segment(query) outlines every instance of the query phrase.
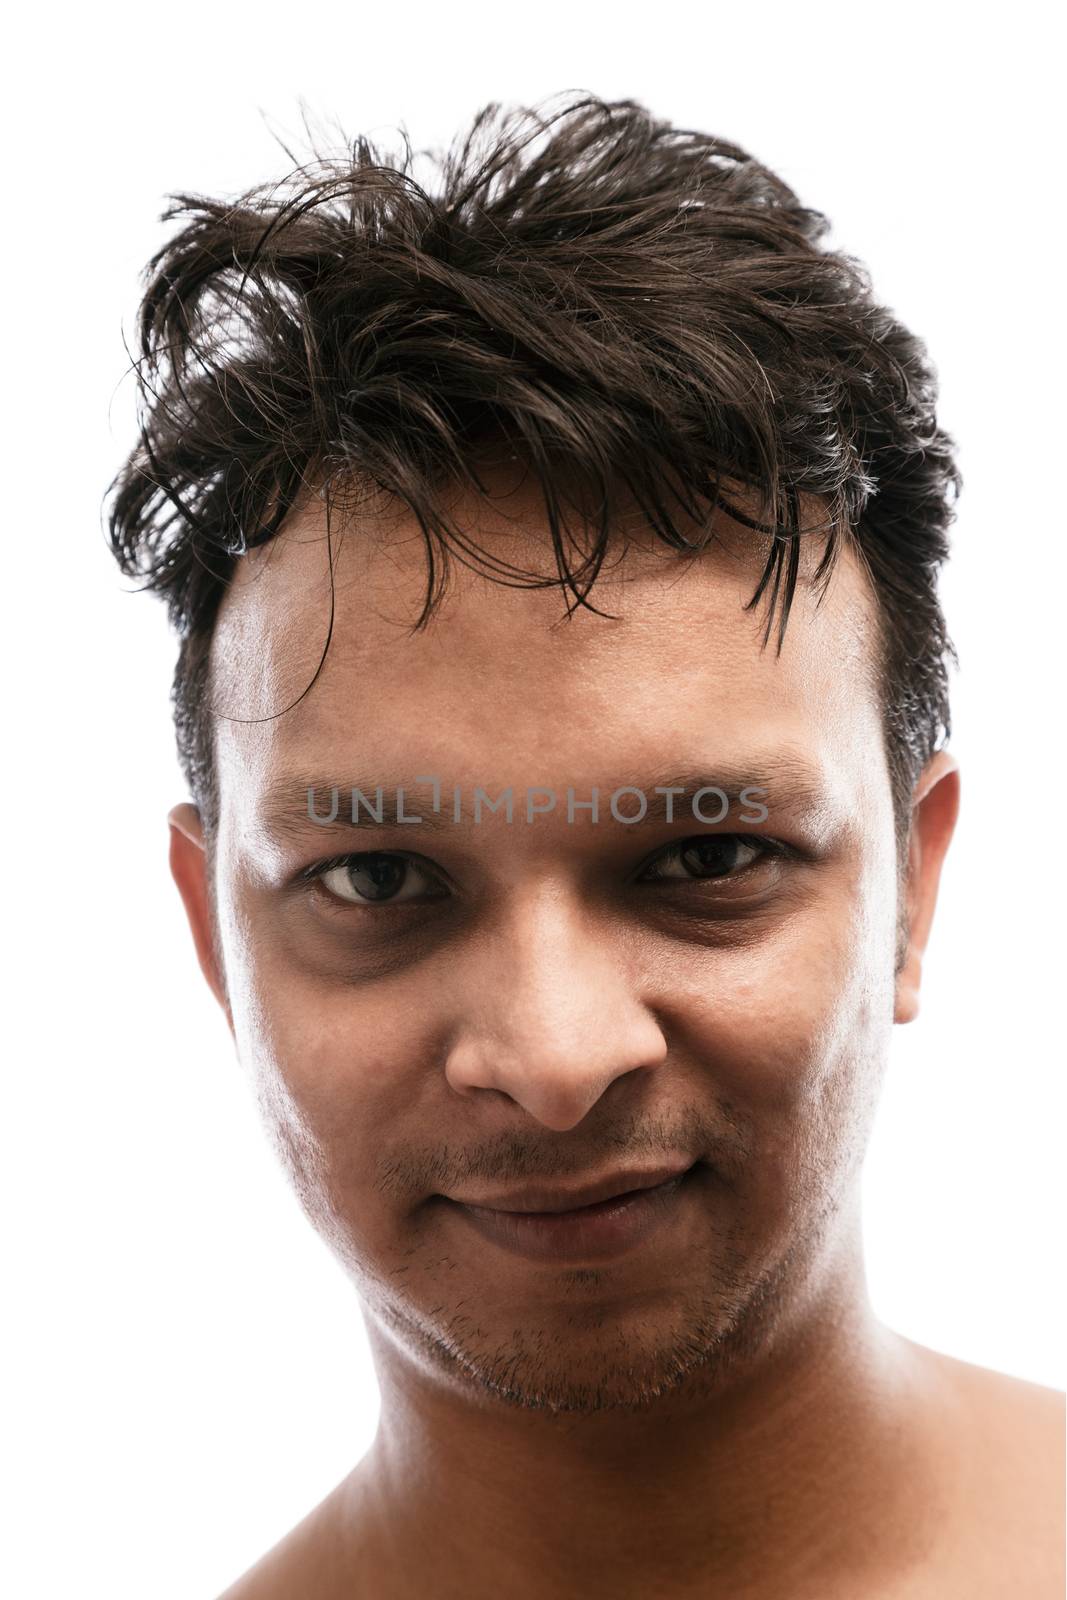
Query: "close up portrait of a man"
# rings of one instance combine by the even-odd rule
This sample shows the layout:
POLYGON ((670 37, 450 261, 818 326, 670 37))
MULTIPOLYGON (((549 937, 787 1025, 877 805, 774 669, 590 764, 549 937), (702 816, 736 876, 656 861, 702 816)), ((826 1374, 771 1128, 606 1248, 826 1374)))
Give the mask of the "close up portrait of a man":
MULTIPOLYGON (((555 92, 520 94, 485 61, 431 103, 439 141, 425 145, 427 40, 327 118, 226 155, 226 130, 250 119, 260 80, 211 67, 175 121, 148 122, 107 265, 124 318, 80 289, 97 348, 94 427, 118 367, 111 431, 66 478, 97 507, 100 538, 58 581, 72 589, 35 700, 43 752, 30 787, 52 796, 12 870, 35 873, 21 940, 36 1038, 63 1067, 24 1067, 26 1146, 24 1344, 8 1370, 30 1374, 18 1477, 49 1482, 64 1459, 75 1489, 46 1491, 65 1536, 34 1541, 12 1594, 220 1600, 1055 1600, 1063 1593, 1064 1395, 1056 1377, 1053 1073, 1055 777, 1029 734, 1050 702, 1055 537, 1036 497, 1043 409, 1004 378, 1049 321, 998 165, 987 175, 989 254, 973 256, 989 309, 964 346, 949 311, 926 317, 917 281, 960 271, 937 256, 937 206, 971 227, 979 157, 946 125, 923 133, 928 158, 879 210, 891 133, 843 112, 833 135, 813 44, 792 106, 798 154, 751 60, 726 51, 698 97, 641 71, 634 37, 627 72, 559 69, 555 92), (85 861, 42 865, 75 798, 85 861), (960 386, 988 368, 991 387, 970 409, 960 386)), ((66 258, 43 251, 38 295, 68 305, 77 232, 66 258)), ((280 33, 263 99, 296 89, 280 33)), ((905 89, 847 41, 902 118, 905 89)))

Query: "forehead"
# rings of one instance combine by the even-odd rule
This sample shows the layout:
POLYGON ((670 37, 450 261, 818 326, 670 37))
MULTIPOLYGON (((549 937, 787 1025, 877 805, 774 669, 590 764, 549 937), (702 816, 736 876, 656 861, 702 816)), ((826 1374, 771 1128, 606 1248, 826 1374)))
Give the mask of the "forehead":
MULTIPOLYGON (((415 519, 396 509, 331 515, 317 498, 292 517, 276 540, 241 557, 221 608, 211 648, 221 813, 250 822, 266 796, 312 781, 346 782, 372 773, 387 783, 434 771, 446 781, 508 784, 638 781, 637 773, 726 764, 733 772, 807 768, 813 782, 859 791, 884 762, 876 661, 878 616, 868 581, 847 547, 820 602, 809 584, 820 550, 808 546, 782 650, 763 644, 766 609, 746 610, 766 557, 767 543, 719 513, 714 543, 697 555, 681 556, 634 524, 613 546, 589 596, 600 616, 579 605, 568 618, 562 589, 509 587, 453 560, 444 600, 421 631, 411 632, 426 594, 425 544, 415 519)), ((454 521, 500 562, 552 579, 556 569, 539 490, 512 487, 498 500, 462 495, 451 506, 454 521)))

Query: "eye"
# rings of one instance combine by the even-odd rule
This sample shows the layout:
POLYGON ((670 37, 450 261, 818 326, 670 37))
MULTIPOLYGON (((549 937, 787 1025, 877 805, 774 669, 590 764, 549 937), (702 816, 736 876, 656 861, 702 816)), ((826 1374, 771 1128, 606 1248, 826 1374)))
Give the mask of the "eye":
POLYGON ((741 835, 723 834, 709 834, 688 839, 664 851, 652 864, 643 876, 645 881, 685 881, 721 879, 736 876, 762 858, 780 852, 774 842, 741 835))
POLYGON ((409 858, 395 854, 375 852, 345 856, 314 871, 314 876, 331 895, 349 904, 364 905, 402 902, 419 898, 441 886, 409 858))

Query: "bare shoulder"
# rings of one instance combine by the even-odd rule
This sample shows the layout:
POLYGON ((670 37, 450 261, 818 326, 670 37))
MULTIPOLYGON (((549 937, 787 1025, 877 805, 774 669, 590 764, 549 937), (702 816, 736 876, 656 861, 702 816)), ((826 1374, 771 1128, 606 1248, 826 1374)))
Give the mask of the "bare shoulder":
POLYGON ((315 1536, 316 1512, 312 1512, 273 1546, 247 1571, 225 1590, 218 1600, 280 1600, 287 1594, 293 1594, 293 1582, 303 1582, 309 1560, 313 1558, 316 1541, 315 1536))
POLYGON ((1062 1477, 1066 1394, 1060 1390, 961 1360, 936 1351, 924 1349, 924 1354, 941 1372, 963 1408, 968 1409, 990 1440, 1026 1454, 1036 1467, 1054 1468, 1062 1477))
MULTIPOLYGON (((976 1596, 1024 1593, 1031 1600, 1062 1600, 1064 1576, 1065 1396, 1062 1391, 913 1345, 929 1379, 930 1413, 938 1435, 938 1453, 946 1464, 954 1568, 960 1577, 959 1593, 976 1596)), ((944 1593, 958 1592, 950 1583, 944 1593)))
POLYGON ((297 1594, 304 1600, 334 1600, 334 1596, 350 1597, 353 1572, 361 1569, 356 1541, 359 1520, 348 1515, 352 1484, 347 1478, 228 1588, 217 1600, 290 1600, 297 1594))

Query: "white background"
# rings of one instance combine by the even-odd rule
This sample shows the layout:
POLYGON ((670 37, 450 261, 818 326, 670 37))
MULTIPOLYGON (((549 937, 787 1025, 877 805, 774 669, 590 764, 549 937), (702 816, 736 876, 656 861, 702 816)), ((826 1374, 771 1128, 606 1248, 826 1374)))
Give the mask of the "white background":
POLYGON ((1061 170, 1053 147, 1057 51, 1035 4, 998 14, 968 5, 675 7, 312 4, 106 6, 31 13, 5 95, 4 542, 8 707, 5 862, 9 989, 4 1131, 6 1516, 12 1597, 209 1598, 256 1558, 345 1473, 372 1439, 378 1398, 355 1295, 299 1213, 261 1133, 222 1017, 202 982, 166 860, 166 809, 183 797, 167 703, 174 651, 159 602, 124 590, 101 533, 100 499, 133 435, 133 395, 120 336, 132 331, 140 268, 164 237, 157 218, 169 190, 231 193, 288 167, 260 112, 296 136, 301 95, 314 112, 396 147, 399 122, 419 145, 445 145, 486 100, 529 103, 568 89, 642 100, 656 115, 743 143, 835 221, 834 242, 869 262, 879 294, 928 341, 943 381, 942 420, 959 439, 966 484, 944 598, 962 662, 953 697, 965 802, 928 960, 924 1016, 898 1036, 865 1177, 868 1277, 877 1311, 896 1329, 953 1355, 1060 1388, 1064 1384, 1061 1237, 1051 1218, 1061 1196, 1063 805, 1059 676, 1062 644, 1061 170))

